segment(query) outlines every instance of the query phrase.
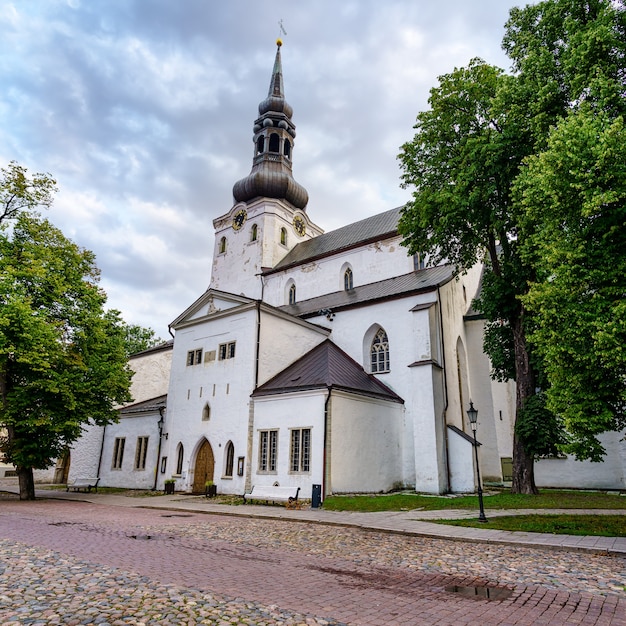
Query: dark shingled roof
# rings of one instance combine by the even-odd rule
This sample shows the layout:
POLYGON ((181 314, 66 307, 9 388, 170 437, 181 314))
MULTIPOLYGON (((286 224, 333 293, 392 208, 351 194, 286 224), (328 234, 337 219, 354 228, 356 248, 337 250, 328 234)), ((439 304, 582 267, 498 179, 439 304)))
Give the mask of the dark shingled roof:
POLYGON ((297 245, 273 268, 264 273, 268 274, 285 269, 291 266, 307 262, 364 244, 370 241, 374 241, 396 236, 398 232, 397 226, 402 207, 399 207, 368 218, 305 241, 297 245))
POLYGON ((339 389, 367 396, 379 398, 400 403, 405 403, 399 396, 375 377, 365 372, 363 368, 330 340, 326 340, 271 379, 259 387, 253 392, 252 397, 271 395, 314 389, 330 388, 339 389))
POLYGON ((419 270, 403 275, 357 287, 351 290, 343 290, 299 302, 292 305, 285 305, 278 308, 283 311, 292 315, 303 318, 317 316, 321 310, 329 309, 335 312, 339 310, 377 301, 407 296, 412 294, 430 291, 448 282, 453 276, 453 266, 437 266, 436 267, 419 270))
POLYGON ((159 411, 159 409, 166 407, 167 401, 167 395, 163 395, 158 397, 147 400, 134 404, 128 405, 120 409, 119 411, 122 416, 128 416, 132 414, 147 413, 153 413, 159 411))

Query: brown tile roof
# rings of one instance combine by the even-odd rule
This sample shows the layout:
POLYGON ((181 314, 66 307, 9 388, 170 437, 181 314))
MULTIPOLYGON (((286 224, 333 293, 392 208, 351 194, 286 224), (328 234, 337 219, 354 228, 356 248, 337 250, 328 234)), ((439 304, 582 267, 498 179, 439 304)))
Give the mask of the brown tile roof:
POLYGON ((325 340, 287 368, 259 387, 253 392, 252 397, 266 396, 306 390, 328 388, 339 389, 363 395, 400 403, 404 403, 403 399, 374 376, 365 372, 361 366, 330 340, 325 340))

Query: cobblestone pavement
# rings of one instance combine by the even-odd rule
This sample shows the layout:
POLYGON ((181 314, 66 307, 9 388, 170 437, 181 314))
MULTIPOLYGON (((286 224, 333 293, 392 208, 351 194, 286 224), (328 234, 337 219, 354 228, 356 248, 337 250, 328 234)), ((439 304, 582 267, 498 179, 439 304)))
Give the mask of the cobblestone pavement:
POLYGON ((25 502, 0 500, 0 621, 3 625, 84 624, 257 624, 466 625, 594 624, 598 626, 626 626, 626 560, 617 556, 457 542, 284 521, 252 519, 159 510, 144 510, 56 500, 25 502), (511 590, 511 596, 500 600, 472 599, 450 588, 487 587, 511 590))

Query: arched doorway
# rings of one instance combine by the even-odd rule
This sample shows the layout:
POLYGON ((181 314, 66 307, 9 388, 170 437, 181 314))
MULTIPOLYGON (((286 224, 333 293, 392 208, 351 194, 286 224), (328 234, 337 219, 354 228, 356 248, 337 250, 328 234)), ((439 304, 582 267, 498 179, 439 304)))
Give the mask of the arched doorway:
POLYGON ((214 474, 214 457, 211 445, 205 438, 197 452, 194 473, 194 480, 192 488, 192 493, 205 493, 205 481, 213 480, 214 474))

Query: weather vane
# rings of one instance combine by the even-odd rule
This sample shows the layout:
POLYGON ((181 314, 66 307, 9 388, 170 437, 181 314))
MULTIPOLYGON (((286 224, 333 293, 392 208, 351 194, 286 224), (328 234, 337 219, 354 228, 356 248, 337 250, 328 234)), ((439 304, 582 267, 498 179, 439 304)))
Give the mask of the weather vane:
POLYGON ((282 35, 286 35, 287 33, 284 26, 283 27, 283 22, 282 20, 278 20, 278 29, 279 27, 278 34, 278 38, 276 42, 279 46, 282 45, 283 41, 280 37, 282 35))

